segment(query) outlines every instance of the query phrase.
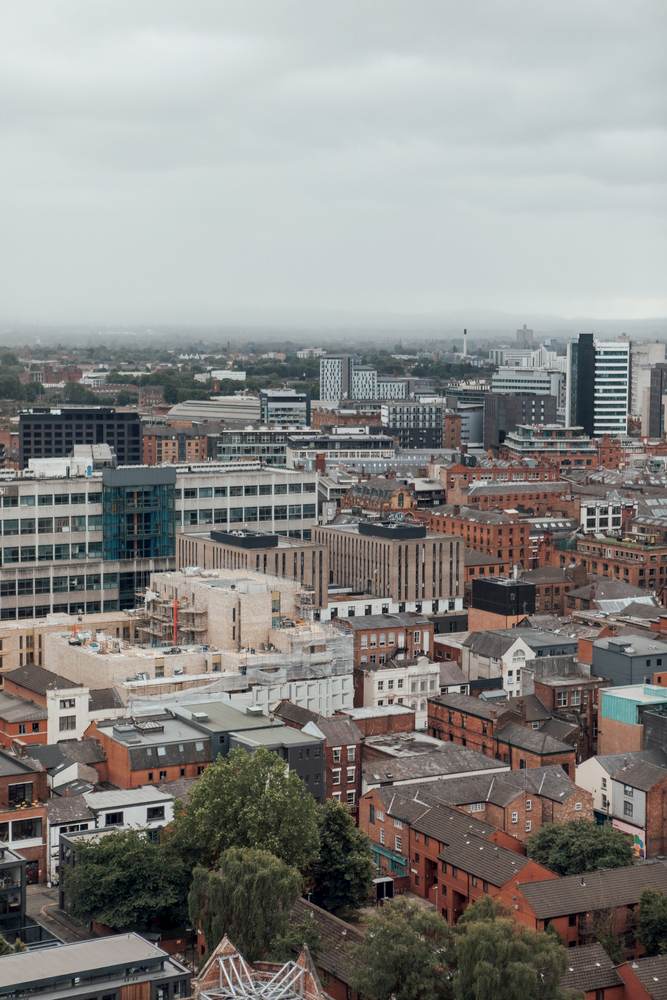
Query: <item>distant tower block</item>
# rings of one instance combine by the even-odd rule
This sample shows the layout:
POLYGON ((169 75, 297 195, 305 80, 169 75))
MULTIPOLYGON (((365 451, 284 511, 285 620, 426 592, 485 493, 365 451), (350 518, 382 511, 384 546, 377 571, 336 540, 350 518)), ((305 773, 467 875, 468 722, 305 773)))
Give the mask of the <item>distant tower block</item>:
POLYGON ((463 334, 463 349, 462 353, 464 357, 468 357, 468 334, 467 329, 464 329, 463 334))

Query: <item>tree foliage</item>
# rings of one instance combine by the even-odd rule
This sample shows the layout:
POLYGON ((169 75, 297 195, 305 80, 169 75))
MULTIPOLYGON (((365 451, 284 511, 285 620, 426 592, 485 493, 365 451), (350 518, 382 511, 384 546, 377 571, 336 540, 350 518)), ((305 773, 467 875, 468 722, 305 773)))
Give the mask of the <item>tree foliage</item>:
POLYGON ((187 889, 187 871, 177 857, 138 831, 120 831, 93 843, 80 845, 77 849, 77 864, 64 872, 64 885, 68 908, 74 917, 83 921, 95 920, 119 931, 146 929, 157 923, 167 927, 183 922, 187 889))
POLYGON ((253 754, 239 748, 209 766, 195 785, 187 805, 178 815, 171 832, 170 844, 192 868, 196 863, 213 869, 218 864, 223 853, 231 847, 256 848, 268 851, 287 864, 304 871, 313 863, 318 853, 319 842, 316 803, 298 776, 286 768, 284 762, 274 753, 261 747, 253 754))
POLYGON ((190 917, 194 925, 202 930, 209 949, 214 947, 225 934, 247 959, 255 961, 266 956, 273 942, 285 936, 290 911, 302 888, 300 873, 265 850, 230 848, 221 855, 218 869, 212 872, 198 866, 193 873, 193 879, 188 899, 190 917))
POLYGON ((0 957, 16 953, 22 952, 26 950, 26 946, 18 937, 12 946, 9 942, 4 936, 0 935, 0 957))
POLYGON ((631 845, 624 834, 608 825, 601 826, 585 820, 576 820, 563 824, 546 824, 527 841, 527 852, 529 857, 561 875, 578 874, 599 869, 623 867, 633 863, 633 854, 631 845))
POLYGON ((399 898, 378 911, 369 921, 366 937, 357 950, 355 964, 358 970, 354 987, 368 1000, 388 1000, 392 996, 397 1000, 448 1000, 452 995, 451 977, 448 972, 452 957, 452 933, 442 917, 414 902, 399 898))
POLYGON ((368 902, 374 871, 368 839, 356 826, 348 810, 338 802, 329 799, 319 810, 319 829, 320 849, 319 856, 311 871, 313 886, 312 898, 316 904, 333 913, 340 914, 360 908, 368 902))
POLYGON ((457 1000, 532 1000, 558 1000, 564 996, 559 985, 566 966, 566 952, 559 940, 553 935, 533 932, 521 927, 489 897, 468 908, 457 925, 455 932, 455 954, 454 995, 457 1000))
POLYGON ((440 916, 402 898, 388 904, 369 921, 368 932, 356 955, 359 970, 355 985, 367 1000, 469 1000, 565 1000, 560 983, 566 967, 566 951, 556 934, 532 932, 520 926, 490 898, 486 897, 467 909, 452 932, 440 916))
POLYGON ((645 949, 648 955, 663 954, 667 953, 667 895, 654 890, 645 890, 640 898, 639 914, 637 932, 638 939, 645 949))

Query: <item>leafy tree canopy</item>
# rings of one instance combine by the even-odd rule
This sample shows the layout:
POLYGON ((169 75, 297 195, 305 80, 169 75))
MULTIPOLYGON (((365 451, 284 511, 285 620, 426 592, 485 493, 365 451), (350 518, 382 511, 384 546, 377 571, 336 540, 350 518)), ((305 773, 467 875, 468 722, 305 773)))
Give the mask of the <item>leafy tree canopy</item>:
POLYGON ((100 839, 97 843, 81 844, 77 849, 77 864, 65 872, 64 883, 68 906, 73 916, 85 922, 95 920, 119 931, 148 929, 151 925, 172 926, 181 923, 184 915, 188 873, 178 858, 138 831, 123 831, 100 839))
POLYGON ((639 940, 649 955, 663 954, 667 953, 667 895, 653 890, 645 890, 640 898, 639 916, 637 934, 639 940))
POLYGON ((256 848, 268 851, 303 872, 316 860, 319 848, 317 805, 298 776, 286 768, 284 762, 274 753, 262 747, 252 754, 238 748, 208 767, 195 785, 187 805, 178 815, 171 832, 170 843, 191 866, 198 863, 210 868, 217 866, 222 854, 231 847, 256 848))
POLYGON ((338 802, 329 800, 320 808, 319 821, 320 854, 311 871, 313 882, 313 902, 329 911, 338 914, 357 909, 366 904, 370 893, 374 871, 368 840, 356 826, 348 810, 338 802))
POLYGON ((626 836, 608 825, 601 826, 585 820, 577 820, 562 824, 546 824, 527 841, 527 852, 529 857, 561 875, 578 874, 599 869, 623 867, 633 863, 633 851, 626 836))
POLYGON ((230 848, 220 856, 218 870, 209 871, 201 867, 195 868, 188 900, 190 916, 194 925, 202 930, 211 951, 225 934, 246 958, 253 961, 266 957, 273 942, 277 939, 284 939, 287 932, 289 913, 302 888, 302 879, 298 871, 266 851, 247 848, 230 848))

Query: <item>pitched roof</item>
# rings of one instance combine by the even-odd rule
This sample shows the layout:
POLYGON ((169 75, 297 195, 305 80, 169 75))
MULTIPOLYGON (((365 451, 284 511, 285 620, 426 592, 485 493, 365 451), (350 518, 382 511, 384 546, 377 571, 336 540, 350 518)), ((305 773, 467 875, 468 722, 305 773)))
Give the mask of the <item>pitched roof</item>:
POLYGON ((453 743, 448 743, 435 750, 409 757, 370 761, 362 767, 364 779, 367 784, 390 784, 395 781, 406 781, 429 777, 433 778, 444 775, 464 774, 468 772, 491 770, 504 770, 503 764, 478 752, 453 743))
POLYGON ((667 1000, 667 954, 638 959, 631 963, 630 968, 645 988, 652 1000, 667 1000))
POLYGON ((510 698, 507 702, 509 708, 517 711, 526 722, 541 721, 551 718, 551 713, 534 693, 510 698))
MULTIPOLYGON (((480 802, 488 802, 505 807, 516 799, 518 795, 527 793, 557 802, 566 801, 580 791, 558 764, 490 774, 474 775, 452 778, 444 782, 428 782, 419 785, 420 793, 426 799, 433 797, 443 802, 459 806, 480 802)), ((414 786, 400 786, 401 791, 414 786)))
POLYGON ((520 884, 519 888, 538 919, 548 919, 573 913, 582 913, 638 903, 643 890, 651 888, 667 893, 667 866, 664 862, 656 860, 621 868, 597 871, 578 875, 565 876, 553 881, 538 881, 520 884))
POLYGON ((517 642, 520 637, 516 634, 510 634, 509 629, 507 633, 490 631, 473 632, 464 640, 463 645, 469 648, 478 655, 486 657, 499 658, 517 642))
POLYGON ((444 844, 448 844, 455 840, 475 835, 484 839, 493 835, 496 827, 451 807, 444 800, 439 800, 436 787, 449 782, 429 782, 381 789, 379 793, 384 804, 386 813, 409 824, 417 831, 433 838, 444 844))
POLYGON ((307 722, 314 721, 318 718, 318 714, 305 708, 293 703, 288 700, 283 700, 273 707, 273 714, 277 717, 300 726, 305 725, 307 722))
POLYGON ((93 819, 93 814, 87 804, 83 794, 77 795, 57 795, 49 799, 46 804, 48 820, 50 824, 55 825, 64 823, 84 821, 93 819))
POLYGON ((361 732, 352 720, 342 717, 330 717, 318 716, 313 724, 322 734, 330 747, 338 747, 357 744, 361 742, 361 732))
POLYGON ((349 984, 357 970, 356 947, 364 940, 364 934, 356 927, 342 920, 305 899, 298 898, 291 909, 292 922, 312 920, 317 932, 319 940, 316 956, 316 966, 345 984, 349 984))
POLYGON ((104 762, 106 759, 106 755, 101 745, 97 740, 90 738, 85 738, 80 740, 70 740, 59 742, 57 746, 69 761, 86 764, 92 764, 104 762))
POLYGON ((656 785, 667 779, 667 767, 644 760, 636 760, 625 763, 620 767, 615 769, 610 773, 613 779, 627 785, 647 792, 656 785))
POLYGON ((609 956, 599 942, 587 945, 567 949, 567 967, 560 983, 562 990, 585 992, 609 988, 624 984, 609 956))
POLYGON ((440 661, 440 684, 442 688, 449 685, 462 685, 467 683, 466 678, 459 666, 454 661, 440 661))
POLYGON ((29 664, 5 673, 5 678, 37 694, 45 695, 48 690, 64 688, 73 688, 81 686, 64 677, 35 664, 29 664))
POLYGON ((439 856, 441 860, 474 876, 482 879, 497 887, 501 886, 519 874, 529 861, 527 857, 475 836, 453 840, 439 856))
POLYGON ((427 699, 430 701, 489 721, 497 720, 507 709, 505 705, 498 706, 489 704, 483 700, 470 695, 464 695, 456 693, 447 693, 427 699))
POLYGON ((545 733, 558 740, 567 743, 579 734, 579 727, 577 723, 553 717, 545 721, 540 727, 540 731, 545 733))
POLYGON ((31 701, 27 700, 0 692, 0 717, 7 722, 17 722, 40 721, 47 718, 47 710, 31 701))
POLYGON ((535 730, 529 729, 518 723, 509 722, 496 732, 497 739, 517 748, 543 755, 568 753, 572 752, 573 747, 554 738, 542 730, 535 730))

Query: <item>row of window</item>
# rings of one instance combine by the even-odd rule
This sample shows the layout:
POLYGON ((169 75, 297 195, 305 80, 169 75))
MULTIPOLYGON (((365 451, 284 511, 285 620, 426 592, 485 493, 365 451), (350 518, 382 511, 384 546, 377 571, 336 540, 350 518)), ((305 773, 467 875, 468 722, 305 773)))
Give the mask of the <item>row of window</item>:
POLYGON ((312 518, 316 518, 316 504, 286 505, 221 508, 217 509, 196 509, 177 512, 175 518, 177 526, 183 526, 210 524, 245 523, 249 522, 312 518))
MULTIPOLYGON (((0 600, 0 621, 7 621, 22 620, 36 618, 42 618, 51 613, 58 614, 68 614, 76 615, 85 613, 92 614, 102 612, 111 612, 119 610, 119 601, 117 597, 103 602, 98 601, 53 603, 53 605, 23 606, 18 607, 12 606, 7 607, 0 600)), ((30 659, 25 662, 32 662, 30 659)), ((0 667, 2 665, 0 657, 0 667)))
POLYGON ((0 522, 0 529, 4 537, 20 535, 49 534, 64 532, 81 532, 98 530, 102 529, 102 514, 96 515, 68 515, 52 517, 26 518, 7 518, 0 522))
POLYGON ((219 497, 264 496, 309 493, 316 493, 316 482, 312 482, 252 484, 225 486, 190 487, 176 488, 174 494, 176 500, 219 497))
POLYGON ((12 579, 0 581, 0 597, 39 594, 77 592, 106 589, 115 589, 118 585, 118 574, 79 574, 46 577, 12 579))
MULTIPOLYGON (((356 782, 356 767, 348 767, 346 770, 346 780, 348 784, 356 782)), ((332 768, 332 785, 339 785, 341 782, 341 778, 342 768, 332 768)))
POLYGON ((60 543, 53 545, 6 546, 1 549, 2 565, 14 565, 20 563, 63 561, 86 559, 102 559, 102 540, 93 542, 60 543))

